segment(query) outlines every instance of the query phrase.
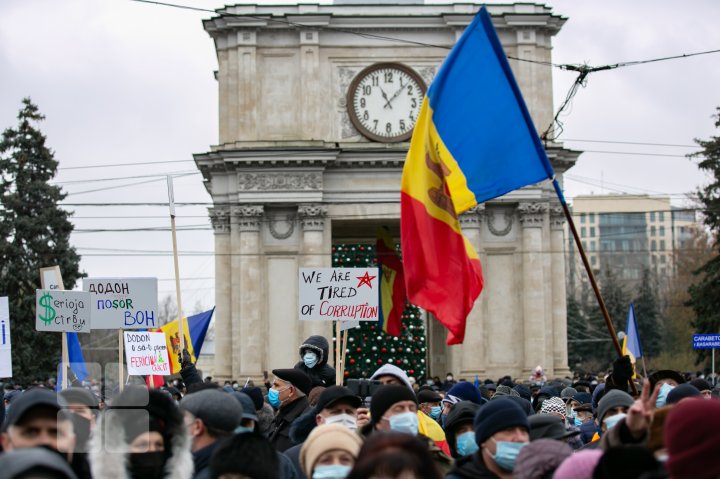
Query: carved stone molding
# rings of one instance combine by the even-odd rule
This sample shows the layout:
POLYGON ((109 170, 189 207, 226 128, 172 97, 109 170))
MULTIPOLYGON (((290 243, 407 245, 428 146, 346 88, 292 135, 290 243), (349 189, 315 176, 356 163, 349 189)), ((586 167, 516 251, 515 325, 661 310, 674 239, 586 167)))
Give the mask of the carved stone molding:
POLYGON ((485 211, 484 205, 478 205, 470 209, 460 215, 459 220, 461 228, 479 228, 482 222, 485 211))
POLYGON ((300 205, 298 208, 298 215, 300 219, 303 230, 308 231, 321 231, 324 229, 325 219, 327 215, 327 207, 319 204, 309 204, 307 205, 300 205))
POLYGON ((525 227, 542 227, 545 220, 545 214, 549 208, 548 204, 543 202, 529 202, 525 203, 521 203, 517 209, 520 216, 520 223, 525 227))
POLYGON ((489 231, 496 237, 500 237, 507 236, 512 229, 514 221, 514 212, 509 208, 496 208, 491 210, 486 211, 486 219, 489 231), (498 219, 501 214, 504 218, 504 222, 499 224, 498 219), (505 213, 501 213, 503 209, 505 213), (504 226, 499 225, 504 223, 504 226))
POLYGON ((314 191, 322 189, 322 172, 307 172, 303 173, 297 172, 275 173, 246 173, 240 172, 237 177, 238 187, 240 191, 280 191, 284 190, 293 191, 314 191))
POLYGON ((264 207, 261 205, 244 205, 240 206, 232 207, 232 214, 234 222, 237 226, 238 230, 242 232, 255 232, 260 230, 260 226, 264 215, 264 207))
POLYGON ((551 206, 550 209, 550 225, 552 230, 562 230, 564 226, 566 220, 562 206, 551 206))
POLYGON ((275 215, 268 223, 268 228, 272 237, 278 240, 285 240, 293 235, 295 228, 295 219, 293 215, 289 214, 283 215, 275 215), (284 224, 284 226, 279 226, 284 224))
POLYGON ((212 226, 215 234, 230 234, 230 207, 214 207, 212 208, 208 208, 208 211, 212 226))

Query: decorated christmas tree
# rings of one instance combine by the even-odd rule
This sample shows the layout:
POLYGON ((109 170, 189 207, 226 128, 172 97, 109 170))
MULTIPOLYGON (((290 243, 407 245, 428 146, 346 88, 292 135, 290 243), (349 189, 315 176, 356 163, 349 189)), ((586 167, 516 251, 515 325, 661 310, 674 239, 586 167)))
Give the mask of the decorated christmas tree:
MULTIPOLYGON (((396 337, 386 334, 376 322, 362 321, 360 327, 351 330, 348 338, 346 356, 345 378, 369 378, 376 369, 385 364, 393 364, 404 370, 409 375, 417 379, 424 378, 426 374, 426 341, 425 328, 419 308, 408 303, 403 313, 401 335, 396 337)), ((378 267, 375 246, 366 244, 338 244, 333 247, 333 267, 378 267)))

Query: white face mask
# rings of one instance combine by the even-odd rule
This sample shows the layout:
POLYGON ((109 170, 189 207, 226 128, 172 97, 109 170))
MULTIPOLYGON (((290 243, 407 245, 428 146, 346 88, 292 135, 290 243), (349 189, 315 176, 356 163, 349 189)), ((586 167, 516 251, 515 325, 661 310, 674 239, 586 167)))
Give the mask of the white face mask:
POLYGON ((339 415, 329 416, 324 418, 324 424, 340 424, 350 430, 355 431, 357 428, 357 420, 355 416, 344 413, 339 415))

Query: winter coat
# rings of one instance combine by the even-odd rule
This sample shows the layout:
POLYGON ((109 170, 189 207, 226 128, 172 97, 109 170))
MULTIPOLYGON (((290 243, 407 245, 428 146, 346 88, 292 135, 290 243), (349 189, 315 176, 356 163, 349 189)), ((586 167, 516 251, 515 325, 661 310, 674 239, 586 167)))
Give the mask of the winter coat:
POLYGON ((455 428, 465 423, 472 424, 475 416, 480 407, 479 405, 469 401, 461 401, 455 405, 446 418, 444 430, 445 430, 446 438, 453 458, 462 457, 457 454, 456 446, 457 437, 456 439, 455 428))
POLYGON ((163 423, 165 428, 164 434, 166 457, 164 469, 166 478, 179 479, 190 479, 193 474, 193 459, 190 450, 190 442, 182 416, 178 408, 166 393, 157 390, 141 391, 145 388, 129 387, 115 399, 113 406, 105 411, 99 416, 89 444, 89 457, 93 477, 105 479, 131 479, 128 467, 129 454, 128 449, 129 444, 125 437, 125 430, 127 426, 127 417, 120 408, 134 413, 139 410, 147 410, 151 418, 157 419, 163 423), (147 406, 141 407, 134 406, 146 402, 147 406))
POLYGON ((480 450, 477 453, 457 459, 449 473, 445 477, 445 479, 499 479, 498 475, 487 469, 480 455, 480 450))
POLYGON ((310 378, 312 383, 312 387, 320 386, 325 387, 335 385, 336 370, 328 364, 329 346, 327 339, 324 336, 314 335, 306 339, 300 347, 299 352, 301 360, 293 367, 306 373, 310 378), (315 352, 318 357, 318 363, 312 368, 308 368, 304 363, 302 359, 307 350, 315 352))
POLYGON ((271 431, 268 439, 278 452, 283 452, 291 447, 295 444, 290 438, 290 431, 292 424, 298 417, 309 409, 309 403, 307 397, 303 396, 298 399, 279 409, 271 425, 271 431))

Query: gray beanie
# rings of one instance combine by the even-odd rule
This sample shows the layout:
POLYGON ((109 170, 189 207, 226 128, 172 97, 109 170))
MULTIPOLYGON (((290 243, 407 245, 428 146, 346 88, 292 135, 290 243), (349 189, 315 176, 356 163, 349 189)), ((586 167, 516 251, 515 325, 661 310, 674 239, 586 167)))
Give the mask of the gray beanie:
POLYGON ((618 407, 631 407, 635 400, 626 392, 619 390, 610 390, 599 400, 597 411, 597 417, 599 422, 601 423, 606 413, 611 409, 618 407))
POLYGON ((241 423, 243 414, 243 409, 239 401, 229 394, 217 389, 205 389, 186 395, 182 400, 180 405, 183 410, 187 411, 200 420, 209 428, 225 432, 232 432, 241 423))

